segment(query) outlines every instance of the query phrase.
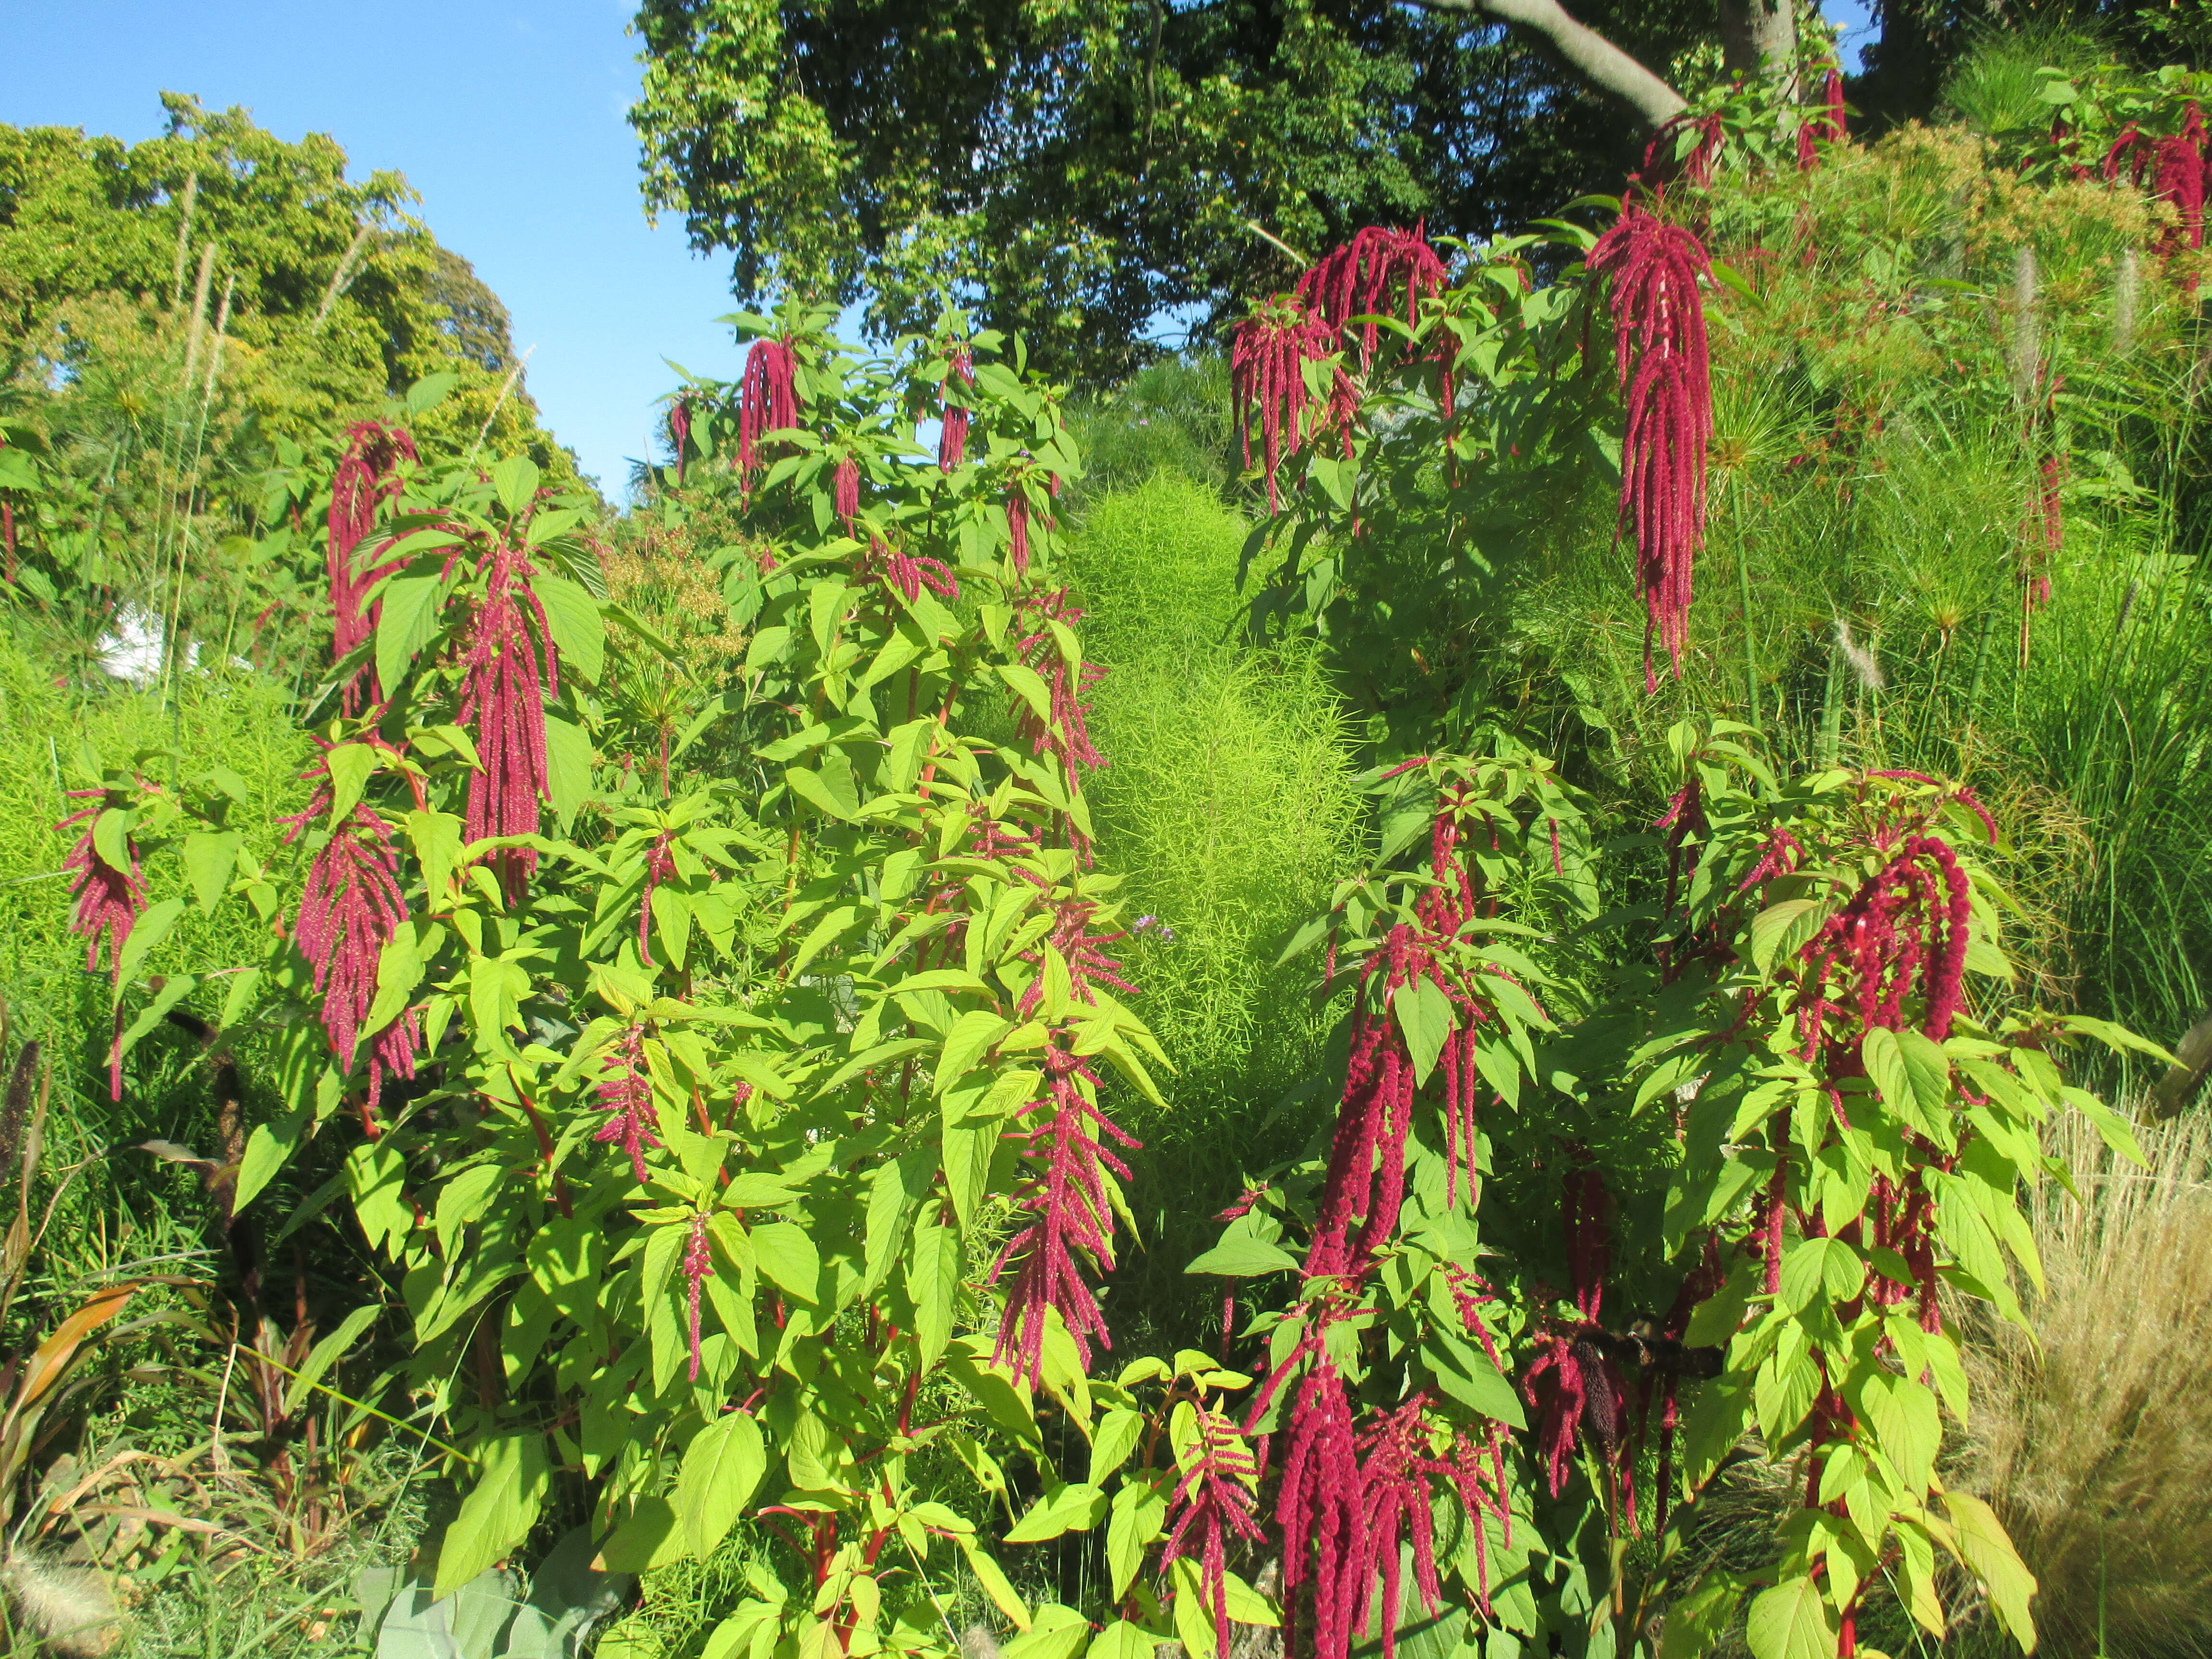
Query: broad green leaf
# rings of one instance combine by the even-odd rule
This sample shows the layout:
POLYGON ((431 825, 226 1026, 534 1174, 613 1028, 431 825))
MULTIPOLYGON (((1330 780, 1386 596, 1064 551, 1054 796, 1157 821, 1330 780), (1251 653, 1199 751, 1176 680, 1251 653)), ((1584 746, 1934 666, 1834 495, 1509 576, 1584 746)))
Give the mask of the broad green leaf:
POLYGON ((1407 1041, 1419 1083, 1425 1083, 1433 1071, 1442 1049, 1455 1028, 1455 1014, 1449 997, 1433 981, 1425 977, 1408 986, 1401 986, 1392 995, 1390 1006, 1407 1041))
POLYGON ((820 1273, 820 1257, 814 1242, 804 1229, 791 1222, 770 1222, 750 1229, 750 1236, 761 1270, 787 1294, 810 1305, 816 1300, 820 1273))
POLYGON ((437 634, 442 578, 434 562, 426 560, 386 582, 380 591, 380 608, 375 632, 374 660, 376 680, 388 696, 402 686, 414 658, 437 634))
POLYGON ((640 1574, 683 1559, 686 1553, 686 1534, 668 1498, 649 1496, 640 1500, 628 1519, 616 1529, 602 1549, 597 1565, 604 1571, 640 1574))
POLYGON ((1753 964, 1763 973, 1770 971, 1776 958, 1785 948, 1795 951, 1808 939, 1818 919, 1819 902, 1813 899, 1784 900, 1764 909, 1753 919, 1750 933, 1753 964))
POLYGON ((1801 1241, 1784 1256, 1779 1278, 1779 1304, 1789 1312, 1801 1312, 1819 1297, 1832 1304, 1846 1302, 1857 1294, 1864 1279, 1864 1265, 1855 1250, 1842 1239, 1814 1238, 1801 1241))
POLYGON ((940 1096, 967 1073, 993 1043, 1014 1029, 1013 1023, 988 1010, 970 1010, 962 1014, 945 1040, 934 1072, 934 1091, 940 1096))
POLYGON ((999 1610, 1018 1628, 1026 1631, 1031 1623, 1029 1610, 992 1556, 978 1546, 971 1535, 957 1534, 954 1535, 971 1571, 999 1610))
POLYGON ((197 831, 185 836, 181 853, 196 901, 203 912, 211 911, 225 894, 240 849, 244 843, 241 833, 235 831, 197 831))
POLYGON ((331 782, 331 801, 328 817, 334 827, 347 823, 363 795, 368 779, 380 765, 380 757, 374 748, 362 742, 337 744, 326 751, 325 758, 331 782))
POLYGON ((1729 1626, 1743 1590, 1741 1586, 1722 1577, 1711 1577, 1668 1607, 1656 1659, 1699 1659, 1715 1648, 1729 1626))
POLYGON ((1941 1046, 1917 1030, 1906 1029, 1897 1039, 1906 1076, 1923 1118, 1934 1121, 1951 1109, 1950 1064, 1941 1046))
POLYGON ((1106 1480, 1123 1465, 1139 1443, 1146 1422, 1143 1413, 1126 1407, 1115 1407, 1106 1412, 1093 1432, 1087 1483, 1102 1489, 1106 1480))
POLYGON ((187 907, 182 897, 171 897, 151 906, 138 918, 126 939, 118 959, 114 994, 118 1001, 123 990, 131 985, 148 956, 166 940, 187 907))
POLYGON ((501 503, 510 514, 519 514, 534 500, 543 476, 536 464, 525 455, 503 459, 489 468, 490 481, 501 503))
POLYGON ((1089 1483, 1071 1483, 1048 1488, 1005 1536, 1008 1544, 1026 1544, 1044 1541, 1073 1530, 1088 1530, 1106 1516, 1108 1505, 1104 1492, 1089 1483))
POLYGON ((1914 1378, 1877 1371, 1865 1377, 1854 1402, 1883 1453, 1912 1491, 1925 1491, 1931 1481, 1943 1434, 1935 1394, 1914 1378))
POLYGON ((1249 1277, 1298 1268, 1298 1260, 1279 1246, 1246 1233, 1225 1237, 1219 1243, 1189 1263, 1184 1270, 1187 1274, 1214 1274, 1227 1277, 1249 1277))
POLYGON ((1795 1577, 1760 1594, 1753 1601, 1747 1615, 1746 1635, 1754 1659, 1836 1659, 1838 1634, 1828 1602, 1819 1584, 1809 1577, 1795 1577))
POLYGON ((592 744, 582 726, 549 708, 544 720, 546 753, 546 796, 556 818, 564 825, 572 822, 579 807, 592 794, 592 744))
POLYGON ((541 574, 534 579, 531 586, 543 608, 558 657, 559 672, 564 677, 573 672, 595 686, 604 673, 605 627, 598 601, 580 585, 559 577, 541 574))
POLYGON ((441 1540, 434 1595, 441 1600, 509 1555, 526 1540, 538 1517, 551 1481, 543 1435, 533 1431, 499 1434, 477 1443, 477 1480, 441 1540))
POLYGON ((1948 1491, 1943 1497, 1956 1533, 1957 1552, 1961 1560, 1983 1584, 2000 1621, 2026 1652, 2033 1653, 2038 1643, 2030 1609, 2030 1601, 2038 1589, 2037 1581, 2021 1559, 2004 1528, 1986 1503, 1968 1494, 1948 1491))
POLYGON ((1162 1639, 1126 1620, 1117 1620, 1108 1625, 1091 1640, 1087 1659, 1152 1659, 1162 1639))
POLYGON ((1055 1603, 1044 1603, 1036 1607, 1031 1629, 1009 1641, 1001 1650, 1001 1659, 1077 1659, 1091 1635, 1088 1622, 1071 1609, 1055 1603))
POLYGON ((683 1530, 687 1552, 694 1559, 704 1559, 723 1540, 750 1500, 766 1468, 765 1449, 758 1424, 743 1411, 726 1412, 701 1431, 685 1451, 672 1502, 683 1530))
POLYGON ((1917 1097, 1897 1034, 1881 1026, 1867 1030, 1861 1049, 1867 1073, 1883 1100, 1892 1109, 1917 1121, 1917 1097))
POLYGON ((927 1372, 944 1352, 954 1328, 962 1273, 961 1241, 956 1230, 939 1224, 916 1229, 906 1273, 906 1286, 915 1310, 915 1336, 921 1368, 927 1372))

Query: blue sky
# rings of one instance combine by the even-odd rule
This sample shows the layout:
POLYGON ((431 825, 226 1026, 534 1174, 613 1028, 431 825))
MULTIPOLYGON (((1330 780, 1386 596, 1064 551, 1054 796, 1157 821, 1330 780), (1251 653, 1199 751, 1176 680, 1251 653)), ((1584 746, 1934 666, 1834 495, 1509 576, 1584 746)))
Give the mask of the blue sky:
POLYGON ((732 310, 725 259, 693 257, 677 222, 648 229, 642 214, 635 141, 623 116, 636 88, 635 43, 624 33, 635 0, 388 0, 345 7, 321 0, 79 0, 45 5, 8 4, 7 48, 0 52, 0 121, 81 126, 137 141, 161 130, 160 90, 194 93, 210 106, 247 105, 261 125, 288 138, 326 131, 346 149, 356 176, 378 167, 402 171, 422 198, 416 210, 441 240, 469 258, 510 309, 517 349, 534 348, 527 379, 550 428, 617 496, 626 476, 625 458, 644 453, 654 400, 676 382, 664 356, 698 372, 733 379, 739 360, 728 328, 712 320, 732 310))
MULTIPOLYGON (((637 145, 624 115, 636 88, 635 44, 624 32, 635 0, 382 0, 361 7, 317 0, 76 0, 40 6, 14 0, 0 56, 0 118, 16 125, 68 125, 138 141, 161 129, 160 90, 192 93, 214 107, 241 103, 283 137, 326 131, 346 149, 356 175, 377 167, 402 171, 422 198, 417 210, 441 240, 468 258, 510 309, 517 349, 532 349, 527 380, 550 427, 618 497, 630 457, 646 453, 655 400, 676 381, 663 357, 716 378, 735 378, 739 358, 729 329, 712 320, 732 309, 723 258, 691 255, 678 223, 647 227, 638 189, 637 145)), ((1870 36, 1865 4, 1830 3, 1829 13, 1844 23, 1846 64, 1870 36)))

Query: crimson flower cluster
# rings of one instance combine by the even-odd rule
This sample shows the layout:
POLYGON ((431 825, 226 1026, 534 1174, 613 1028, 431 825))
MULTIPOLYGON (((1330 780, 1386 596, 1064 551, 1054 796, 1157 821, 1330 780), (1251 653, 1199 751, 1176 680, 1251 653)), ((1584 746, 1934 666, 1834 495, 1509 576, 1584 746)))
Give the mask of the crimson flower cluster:
POLYGON ((1279 295, 1237 326, 1231 343, 1231 386, 1237 410, 1244 465, 1252 465, 1252 422, 1256 409, 1261 433, 1263 467, 1271 514, 1278 509, 1277 471, 1282 454, 1297 450, 1301 438, 1301 419, 1309 399, 1303 365, 1328 357, 1334 331, 1327 319, 1295 296, 1279 295))
POLYGON ((1797 135, 1797 162, 1801 169, 1810 170, 1819 164, 1819 143, 1841 143, 1846 136, 1846 117, 1844 86, 1838 69, 1832 63, 1824 74, 1815 112, 1800 122, 1797 135))
MULTIPOLYGON (((1133 1150, 1139 1145, 1106 1116, 1097 1103, 1097 1079, 1088 1060, 1074 1052, 1072 1032, 1055 1030, 1042 1057, 1046 1093, 1015 1115, 1028 1126, 1014 1132, 1030 1173, 1015 1198, 1024 1219, 993 1263, 988 1281, 994 1284, 1012 1267, 1013 1273, 993 1357, 1032 1383, 1041 1376, 1042 1346, 1049 1310, 1057 1309, 1085 1365, 1090 1363, 1091 1338, 1110 1349, 1111 1337, 1096 1297, 1076 1259, 1078 1252, 1100 1272, 1113 1269, 1115 1221, 1107 1181, 1131 1174, 1109 1142, 1133 1150)), ((1079 902, 1065 905, 1048 941, 1069 967, 1073 993, 1079 1001, 1091 1001, 1093 984, 1133 994, 1101 946, 1111 941, 1090 931, 1091 907, 1079 902)), ((1024 1018, 1034 1013, 1043 993, 1042 973, 1019 1004, 1024 1018)))
POLYGON ((1651 647, 1656 639, 1679 676, 1692 598, 1692 565, 1705 531, 1707 452, 1713 424, 1707 341, 1698 280, 1711 277, 1711 259, 1695 235, 1685 227, 1668 222, 1632 202, 1590 252, 1588 270, 1605 280, 1614 319, 1617 376, 1627 404, 1618 523, 1634 531, 1639 581, 1647 610, 1644 660, 1647 690, 1656 690, 1651 647))
POLYGON ((947 352, 948 370, 940 387, 940 436, 939 462, 940 471, 950 474, 964 462, 971 414, 966 404, 954 402, 956 381, 962 386, 973 385, 973 358, 969 348, 957 344, 947 352))
MULTIPOLYGON (((465 678, 458 718, 474 726, 473 735, 480 764, 470 775, 465 830, 471 841, 488 837, 534 836, 540 827, 539 801, 547 793, 545 701, 558 691, 557 652, 541 605, 529 582, 535 572, 520 547, 502 544, 490 555, 485 593, 474 617, 462 665, 465 678)), ((510 897, 517 896, 536 866, 537 854, 526 847, 495 852, 492 860, 510 897)))
MULTIPOLYGON (((1425 223, 1419 223, 1409 232, 1369 225, 1308 269, 1296 286, 1296 296, 1312 312, 1326 319, 1332 331, 1341 331, 1353 316, 1382 314, 1392 301, 1394 289, 1402 299, 1407 328, 1418 325, 1419 301, 1441 291, 1447 275, 1443 263, 1425 238, 1425 223)), ((1359 331, 1363 367, 1372 363, 1377 339, 1377 324, 1367 321, 1359 331)))
POLYGON ((739 471, 749 482, 759 465, 759 447, 767 433, 799 425, 795 390, 796 356, 789 342, 776 337, 755 340, 748 353, 742 376, 739 417, 739 471))
POLYGON ((855 457, 847 454, 840 459, 833 472, 834 511, 843 524, 848 537, 856 535, 856 520, 860 505, 860 471, 855 457))
POLYGON ((601 1074, 593 1089, 608 1118, 592 1137, 595 1144, 616 1144, 630 1160, 636 1182, 642 1187, 647 1179, 641 1152, 661 1146, 655 1127, 651 1084, 643 1053, 644 1027, 632 1024, 603 1059, 601 1074))
MULTIPOLYGON (((334 618, 333 659, 340 662, 374 635, 381 601, 364 606, 364 600, 378 582, 398 568, 398 561, 360 569, 356 551, 373 530, 378 507, 400 492, 398 465, 418 459, 412 437, 404 429, 365 420, 349 430, 347 447, 336 469, 327 519, 326 558, 334 618)), ((373 665, 366 664, 341 687, 341 708, 349 715, 359 712, 364 683, 369 684, 371 700, 380 700, 383 688, 374 684, 373 665)))
MULTIPOLYGON (((399 856, 389 827, 365 801, 337 824, 311 860, 294 930, 294 940, 312 967, 315 988, 322 996, 320 1016, 333 1054, 350 1072, 374 998, 382 951, 409 918, 398 878, 399 856)), ((410 1007, 370 1039, 365 1122, 372 1123, 384 1075, 413 1078, 420 1038, 419 1014, 410 1007)), ((328 815, 333 804, 330 785, 324 783, 305 812, 286 820, 293 840, 328 815)))
POLYGON ((88 940, 86 971, 96 970, 102 938, 106 939, 112 973, 118 975, 120 951, 149 900, 136 843, 125 838, 131 867, 118 870, 102 857, 94 844, 94 828, 106 800, 105 790, 70 791, 67 799, 89 800, 94 804, 64 819, 55 829, 60 831, 82 823, 84 830, 64 860, 64 869, 74 872, 70 890, 76 908, 70 931, 88 940))
POLYGON ((1231 1420, 1219 1411, 1201 1406, 1195 1408, 1198 1445, 1190 1465, 1170 1493, 1168 1540, 1161 1559, 1162 1569, 1189 1553, 1196 1540, 1202 1589, 1215 1613, 1217 1654, 1229 1654, 1230 1623, 1225 1591, 1225 1542, 1230 1532, 1254 1544, 1264 1543, 1264 1534, 1257 1522, 1255 1489, 1260 1473, 1256 1459, 1231 1420))

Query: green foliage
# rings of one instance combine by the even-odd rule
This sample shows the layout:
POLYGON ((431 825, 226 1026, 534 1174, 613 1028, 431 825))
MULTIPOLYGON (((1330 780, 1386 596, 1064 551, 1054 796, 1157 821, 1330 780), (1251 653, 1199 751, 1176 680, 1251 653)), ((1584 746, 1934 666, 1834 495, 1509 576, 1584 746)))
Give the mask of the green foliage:
MULTIPOLYGON (((638 11, 647 75, 632 119, 645 145, 649 204, 683 215, 696 246, 732 250, 741 295, 868 301, 883 337, 926 326, 945 299, 981 291, 981 313, 994 327, 1023 331, 1042 362, 1091 380, 1117 380, 1146 356, 1145 325, 1163 307, 1201 304, 1222 316, 1239 289, 1282 281, 1286 267, 1250 222, 1310 254, 1374 220, 1473 235, 1531 216, 1619 175, 1641 141, 1615 106, 1528 41, 1493 23, 1402 9, 1367 12, 1300 3, 1273 10, 1232 1, 1147 10, 1106 5, 975 7, 957 13, 763 5, 726 0, 649 0, 638 11)), ((1599 5, 1577 15, 1647 63, 1660 64, 1714 27, 1708 7, 1599 5)))

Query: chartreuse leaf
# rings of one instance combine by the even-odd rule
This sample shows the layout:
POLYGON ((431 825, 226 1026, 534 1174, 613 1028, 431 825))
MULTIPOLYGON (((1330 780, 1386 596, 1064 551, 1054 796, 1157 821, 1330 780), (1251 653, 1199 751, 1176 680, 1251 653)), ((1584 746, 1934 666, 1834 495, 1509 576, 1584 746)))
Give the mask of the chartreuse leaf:
POLYGON ((1163 1638, 1152 1635, 1127 1620, 1117 1620, 1109 1624, 1091 1642, 1087 1659, 1152 1659, 1163 1638))
POLYGON ((1039 1543, 1073 1530, 1088 1530, 1106 1516, 1108 1505, 1106 1496, 1097 1486, 1086 1483, 1066 1483, 1048 1487, 1005 1537, 1008 1544, 1039 1543))
POLYGON ((197 903, 204 912, 211 911, 228 890, 228 886, 244 836, 236 831, 198 831, 185 836, 181 852, 197 903))
POLYGON ((533 1431, 499 1434, 479 1443, 477 1479, 441 1541, 434 1593, 441 1601, 510 1554, 525 1541, 538 1518, 550 1483, 550 1469, 542 1434, 533 1431))
POLYGON ((127 938, 118 957, 114 993, 118 1002, 122 990, 131 985, 149 954, 166 940, 187 907, 185 899, 173 896, 153 905, 140 916, 127 938))
POLYGON ((1943 1495, 1955 1533, 1955 1549, 1960 1559, 1982 1583, 2000 1621, 2027 1653, 2034 1651, 2038 1637, 2030 1612, 2029 1602, 2037 1589, 2037 1581, 2021 1559, 2000 1521, 1986 1503, 1968 1494, 1951 1491, 1943 1495))
POLYGON ((1087 1480, 1091 1486, 1103 1488, 1104 1482, 1125 1463, 1141 1437, 1146 1421, 1144 1414, 1127 1407, 1115 1407, 1105 1413, 1094 1431, 1087 1480))
POLYGON ((744 1412, 729 1412, 716 1419, 697 1435, 685 1452, 674 1494, 673 1506, 682 1527, 687 1553, 695 1559, 704 1559, 720 1544, 750 1499, 765 1468, 765 1446, 757 1423, 744 1412))
POLYGON ((1747 1617, 1746 1636, 1755 1659, 1835 1659, 1838 1636, 1830 1607, 1820 1585, 1809 1577, 1800 1577, 1764 1591, 1753 1601, 1747 1617))
POLYGON ((1025 1631, 1030 1627, 1030 1616, 1027 1607, 994 1559, 977 1545, 972 1535, 955 1534, 955 1541, 962 1551, 969 1569, 998 1609, 1019 1628, 1025 1631))
POLYGON ((1410 985, 1400 987, 1392 995, 1391 1006, 1407 1041, 1419 1082, 1425 1083, 1433 1071, 1444 1043, 1451 1036, 1455 1022, 1451 1003, 1443 990, 1429 979, 1423 978, 1410 985))

